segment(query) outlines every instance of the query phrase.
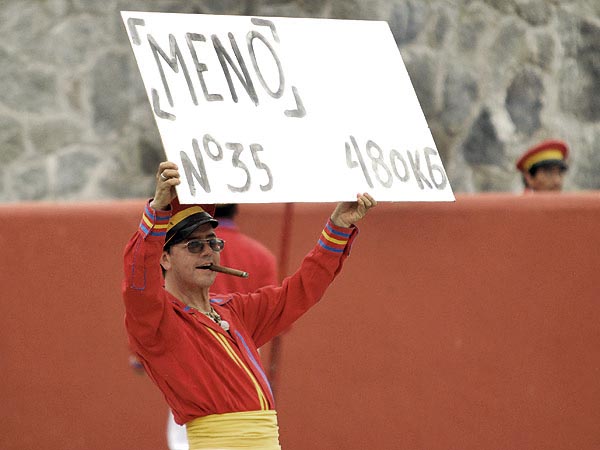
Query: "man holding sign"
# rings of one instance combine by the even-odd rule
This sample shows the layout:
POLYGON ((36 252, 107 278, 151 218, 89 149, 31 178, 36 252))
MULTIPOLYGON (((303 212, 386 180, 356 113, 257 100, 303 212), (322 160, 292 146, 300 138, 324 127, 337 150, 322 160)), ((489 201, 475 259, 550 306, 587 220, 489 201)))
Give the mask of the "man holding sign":
POLYGON ((155 196, 146 206, 140 226, 125 249, 123 294, 126 310, 126 326, 131 345, 150 377, 162 392, 173 413, 177 423, 186 425, 191 450, 208 449, 280 449, 277 420, 273 397, 256 349, 286 329, 321 298, 325 291, 340 271, 358 231, 355 225, 377 202, 368 194, 359 194, 356 201, 338 203, 315 247, 307 254, 297 272, 284 280, 281 286, 268 286, 253 293, 214 296, 209 292, 216 275, 215 270, 228 270, 219 266, 219 253, 226 244, 214 233, 218 223, 209 213, 210 207, 198 205, 178 205, 174 186, 180 185, 180 172, 173 162, 163 162, 159 166, 155 196))

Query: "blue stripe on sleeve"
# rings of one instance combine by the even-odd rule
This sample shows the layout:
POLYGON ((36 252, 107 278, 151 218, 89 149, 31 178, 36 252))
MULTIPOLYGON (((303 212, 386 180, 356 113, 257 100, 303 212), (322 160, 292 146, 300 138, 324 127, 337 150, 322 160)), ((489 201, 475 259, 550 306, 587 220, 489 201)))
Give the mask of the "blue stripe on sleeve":
POLYGON ((150 219, 154 222, 156 221, 156 216, 149 207, 147 204, 145 207, 145 213, 148 217, 150 219))
POLYGON ((141 227, 139 228, 143 231, 144 235, 148 235, 150 233, 150 229, 146 226, 144 222, 142 221, 139 226, 141 227))
POLYGON ((336 253, 341 253, 344 251, 345 247, 340 249, 332 247, 327 245, 320 239, 319 238, 318 244, 325 249, 336 253))
POLYGON ((341 237, 348 238, 351 236, 351 233, 346 233, 334 230, 330 225, 328 222, 326 225, 326 229, 328 230, 333 234, 341 237))

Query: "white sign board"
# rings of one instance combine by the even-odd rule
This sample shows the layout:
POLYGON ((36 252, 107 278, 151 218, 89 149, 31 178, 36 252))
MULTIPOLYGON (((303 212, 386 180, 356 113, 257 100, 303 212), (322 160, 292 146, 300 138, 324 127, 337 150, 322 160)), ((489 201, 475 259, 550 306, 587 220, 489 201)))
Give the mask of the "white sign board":
POLYGON ((158 126, 168 160, 177 163, 183 179, 177 193, 182 203, 334 202, 355 199, 358 192, 369 192, 379 201, 454 201, 453 193, 428 126, 390 30, 386 22, 129 12, 121 12, 158 126))

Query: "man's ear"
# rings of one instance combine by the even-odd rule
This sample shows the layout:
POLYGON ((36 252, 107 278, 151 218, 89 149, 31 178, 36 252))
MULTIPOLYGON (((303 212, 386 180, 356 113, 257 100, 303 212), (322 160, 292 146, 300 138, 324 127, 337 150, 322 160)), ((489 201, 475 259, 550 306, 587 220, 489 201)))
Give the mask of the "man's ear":
POLYGON ((533 176, 527 171, 525 171, 523 175, 526 183, 527 188, 531 188, 533 183, 533 176))
POLYGON ((160 258, 159 262, 163 270, 164 271, 165 271, 169 270, 171 266, 170 259, 170 253, 167 251, 163 251, 160 258))

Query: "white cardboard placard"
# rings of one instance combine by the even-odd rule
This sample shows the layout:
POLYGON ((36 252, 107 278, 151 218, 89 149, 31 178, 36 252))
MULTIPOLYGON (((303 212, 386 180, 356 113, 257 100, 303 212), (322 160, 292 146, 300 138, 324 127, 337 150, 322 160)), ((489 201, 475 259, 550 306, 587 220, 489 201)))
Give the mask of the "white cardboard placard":
POLYGON ((425 118, 387 22, 131 12, 121 12, 159 130, 167 158, 178 164, 183 181, 177 190, 181 203, 331 202, 353 200, 358 192, 369 192, 379 201, 454 201, 452 190, 425 118))

